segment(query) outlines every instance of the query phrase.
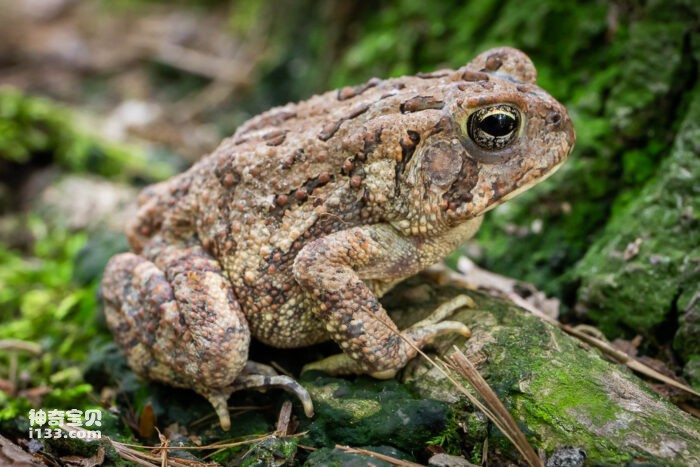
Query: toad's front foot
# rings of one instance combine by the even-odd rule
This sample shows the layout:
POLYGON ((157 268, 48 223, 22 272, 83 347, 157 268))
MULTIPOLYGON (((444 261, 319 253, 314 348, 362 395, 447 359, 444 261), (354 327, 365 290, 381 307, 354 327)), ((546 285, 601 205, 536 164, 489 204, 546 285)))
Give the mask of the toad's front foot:
MULTIPOLYGON (((437 308, 426 318, 400 333, 394 330, 393 323, 380 322, 393 332, 397 338, 401 339, 403 344, 410 349, 406 357, 411 356, 424 346, 431 343, 438 337, 447 334, 456 333, 468 338, 472 336, 468 327, 462 323, 454 321, 440 321, 450 316, 460 308, 465 307, 473 307, 475 302, 467 295, 459 295, 444 303, 437 308)), ((362 360, 353 359, 346 353, 331 356, 321 360, 306 365, 302 368, 302 373, 313 370, 318 370, 333 375, 345 375, 366 373, 378 379, 388 379, 394 377, 397 372, 406 362, 395 362, 397 366, 378 369, 368 371, 362 360)))
POLYGON ((333 355, 318 361, 306 365, 302 368, 302 373, 313 370, 318 370, 333 375, 367 374, 378 379, 392 379, 400 369, 406 364, 408 359, 413 358, 421 347, 433 342, 438 336, 447 334, 456 333, 469 338, 471 333, 468 327, 461 323, 452 321, 446 321, 427 326, 408 329, 395 335, 403 341, 405 359, 396 359, 393 366, 377 369, 368 368, 362 359, 355 359, 345 353, 333 355))

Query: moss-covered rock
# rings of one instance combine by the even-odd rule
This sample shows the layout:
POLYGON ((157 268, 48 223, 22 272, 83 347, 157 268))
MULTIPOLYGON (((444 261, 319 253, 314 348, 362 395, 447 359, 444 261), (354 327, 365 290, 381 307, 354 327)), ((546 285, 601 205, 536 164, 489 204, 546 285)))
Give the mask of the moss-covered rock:
MULTIPOLYGON (((475 302, 475 307, 462 309, 451 317, 470 326, 473 334, 471 339, 450 338, 438 343, 438 354, 447 355, 455 343, 477 363, 480 371, 507 407, 532 444, 550 454, 562 446, 572 446, 584 451, 590 463, 615 464, 637 461, 688 464, 700 462, 700 422, 659 397, 624 368, 604 360, 599 354, 552 326, 508 302, 479 293, 451 287, 425 288, 422 300, 415 293, 416 283, 408 282, 387 297, 387 307, 404 310, 398 318, 404 325, 427 314, 437 305, 459 294, 468 294, 475 302), (409 305, 401 292, 408 289, 413 303, 409 305)), ((442 374, 425 361, 416 358, 407 368, 403 379, 420 394, 452 402, 462 400, 458 390, 446 383, 442 374)), ((503 435, 493 428, 489 428, 489 459, 514 459, 513 448, 503 435)), ((464 440, 469 424, 470 411, 457 408, 455 429, 464 440)), ((464 445, 465 452, 473 454, 474 445, 464 445)))
POLYGON ((313 398, 316 414, 315 419, 303 423, 302 428, 309 431, 309 442, 315 446, 333 446, 338 443, 354 446, 389 445, 409 453, 415 453, 425 447, 430 440, 441 433, 448 425, 450 413, 449 405, 443 402, 427 398, 418 397, 396 380, 378 381, 360 377, 355 382, 344 379, 321 376, 317 373, 305 376, 303 383, 313 398))
POLYGON ((281 439, 275 438, 268 438, 256 444, 253 448, 249 450, 237 465, 244 467, 257 467, 289 465, 294 461, 297 451, 298 438, 285 438, 281 439))
POLYGON ((700 355, 691 355, 687 360, 686 364, 684 368, 684 375, 689 381, 693 387, 696 391, 700 391, 700 355))
POLYGON ((687 286, 683 288, 682 293, 678 299, 676 304, 676 308, 679 314, 679 327, 674 337, 674 347, 679 353, 685 361, 689 361, 693 355, 700 355, 700 277, 696 276, 686 280, 687 286))
MULTIPOLYGON (((620 211, 608 224, 603 233, 588 251, 575 270, 575 278, 581 281, 578 297, 579 310, 609 333, 619 333, 622 329, 652 336, 656 327, 664 322, 675 307, 689 304, 700 284, 700 191, 698 183, 700 174, 700 85, 687 96, 689 105, 670 154, 659 168, 656 175, 624 210, 620 211), (682 305, 678 300, 682 294, 684 298, 682 305)), ((694 317, 698 310, 681 308, 681 329, 674 344, 683 356, 698 352, 700 339, 694 317)))
MULTIPOLYGON (((666 156, 676 128, 675 122, 683 115, 684 106, 680 105, 684 92, 696 81, 689 38, 699 12, 684 1, 664 2, 656 1, 629 5, 629 10, 609 2, 606 11, 593 9, 594 2, 589 2, 585 13, 582 5, 568 5, 574 14, 591 14, 591 24, 584 34, 573 35, 565 41, 571 52, 566 58, 538 59, 538 50, 533 51, 542 85, 565 103, 571 114, 577 134, 577 144, 565 167, 550 180, 488 215, 477 238, 481 253, 480 263, 488 269, 534 283, 539 288, 564 299, 564 305, 572 305, 577 284, 566 274, 587 251, 611 215, 638 198, 641 185, 659 172, 659 165, 666 156), (594 28, 601 23, 607 18, 609 28, 605 31, 594 28), (600 44, 595 51, 589 48, 592 43, 600 44)), ((557 16, 543 17, 554 22, 557 16)), ((553 49, 560 50, 558 43, 553 49)))
MULTIPOLYGON (((370 455, 352 452, 348 452, 338 448, 322 448, 312 453, 308 458, 304 465, 310 467, 320 466, 345 467, 364 467, 369 465, 379 467, 391 467, 396 464, 379 459, 370 455)), ((369 450, 396 458, 402 459, 401 453, 392 448, 382 447, 377 448, 367 448, 369 450)))

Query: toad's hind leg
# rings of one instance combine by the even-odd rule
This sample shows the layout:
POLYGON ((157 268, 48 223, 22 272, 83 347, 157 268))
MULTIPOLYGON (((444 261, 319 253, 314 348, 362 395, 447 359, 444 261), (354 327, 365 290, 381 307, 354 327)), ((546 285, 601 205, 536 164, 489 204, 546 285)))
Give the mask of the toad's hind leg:
POLYGON ((234 296, 230 283, 223 275, 218 263, 199 247, 179 248, 172 246, 164 246, 146 255, 154 261, 127 252, 112 258, 106 268, 102 286, 107 322, 133 369, 141 376, 176 386, 192 389, 207 398, 214 406, 223 428, 228 429, 230 422, 226 401, 234 389, 232 385, 246 364, 250 339, 248 325, 234 296))

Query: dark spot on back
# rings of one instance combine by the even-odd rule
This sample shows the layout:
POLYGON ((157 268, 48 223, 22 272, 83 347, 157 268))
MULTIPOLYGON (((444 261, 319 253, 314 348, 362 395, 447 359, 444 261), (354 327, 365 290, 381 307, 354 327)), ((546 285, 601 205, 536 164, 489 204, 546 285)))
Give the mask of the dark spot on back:
POLYGON ((420 134, 412 130, 408 130, 405 135, 402 136, 400 140, 400 144, 402 151, 401 160, 396 162, 395 167, 395 179, 394 183, 395 193, 398 197, 399 183, 399 179, 401 175, 405 170, 405 167, 410 161, 420 140, 420 134))
POLYGON ((274 130, 267 133, 262 137, 268 146, 277 146, 283 143, 286 137, 287 130, 274 130))
POLYGON ((449 206, 456 208, 463 204, 472 200, 473 196, 471 191, 477 185, 479 169, 478 164, 472 158, 464 158, 462 164, 462 166, 456 180, 444 194, 443 197, 447 202, 449 206))
POLYGON ((260 119, 256 123, 246 127, 245 131, 246 133, 259 130, 263 128, 279 126, 285 121, 296 117, 296 113, 285 110, 272 110, 267 113, 262 115, 260 119))
POLYGON ((233 158, 219 158, 214 168, 214 173, 220 184, 228 190, 237 185, 240 181, 240 175, 233 167, 233 158))
POLYGON ((300 148, 295 150, 292 154, 283 159, 282 164, 281 163, 283 169, 288 169, 292 167, 296 163, 304 160, 304 148, 300 148))
POLYGON ((276 217, 281 217, 286 210, 306 202, 316 189, 326 185, 334 179, 333 175, 323 172, 317 176, 307 180, 298 188, 292 190, 287 193, 278 194, 274 196, 274 201, 275 205, 271 210, 271 214, 276 217))
POLYGON ((450 74, 446 71, 436 71, 434 72, 425 73, 421 72, 417 73, 415 76, 422 79, 432 79, 441 78, 449 75, 447 74, 450 74))
POLYGON ((365 105, 358 106, 352 109, 348 117, 345 118, 345 120, 348 120, 356 117, 364 113, 369 109, 369 105, 365 103, 365 105))
POLYGON ((436 134, 440 133, 450 128, 452 124, 450 118, 445 116, 446 117, 442 117, 428 133, 427 136, 432 136, 436 134))
POLYGON ((496 53, 491 55, 486 59, 485 66, 485 70, 493 72, 498 70, 503 65, 502 60, 500 54, 496 53))
POLYGON ((489 75, 485 73, 467 70, 462 74, 461 79, 464 81, 472 82, 479 81, 489 81, 489 75))
POLYGON ((381 138, 382 128, 378 128, 374 133, 369 132, 365 132, 364 138, 363 151, 362 149, 363 155, 362 159, 364 160, 368 154, 371 154, 381 142, 381 138))
POLYGON ((344 120, 345 119, 340 119, 339 121, 327 123, 322 129, 318 136, 321 141, 326 141, 329 139, 337 132, 344 120))
POLYGON ((406 101, 400 105, 400 111, 403 113, 407 113, 420 111, 430 109, 438 110, 443 108, 444 102, 440 100, 436 100, 433 96, 416 96, 406 101))
POLYGON ((341 101, 349 99, 357 96, 361 94, 367 90, 381 83, 380 79, 375 77, 363 84, 356 86, 349 87, 345 87, 339 90, 337 96, 338 100, 341 101))
POLYGON ((516 88, 519 92, 533 94, 537 94, 537 90, 536 86, 534 86, 526 84, 518 84, 516 88))
POLYGON ((323 141, 327 141, 329 139, 337 132, 344 121, 352 119, 366 112, 369 108, 369 104, 363 104, 357 106, 351 110, 348 116, 341 118, 335 122, 332 122, 325 125, 320 133, 319 132, 318 138, 323 141))

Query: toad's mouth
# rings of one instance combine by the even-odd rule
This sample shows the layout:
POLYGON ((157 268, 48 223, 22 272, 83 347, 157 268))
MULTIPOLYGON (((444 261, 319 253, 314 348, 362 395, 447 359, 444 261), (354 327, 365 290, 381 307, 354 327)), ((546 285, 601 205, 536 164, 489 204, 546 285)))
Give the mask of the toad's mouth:
POLYGON ((492 204, 483 210, 482 213, 487 212, 497 207, 507 201, 514 198, 533 187, 533 186, 542 182, 551 176, 560 169, 563 164, 565 163, 566 159, 564 159, 554 166, 540 177, 536 177, 507 194, 505 195, 496 202, 492 204))

